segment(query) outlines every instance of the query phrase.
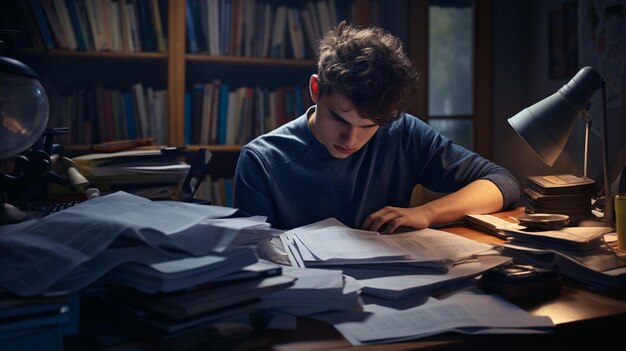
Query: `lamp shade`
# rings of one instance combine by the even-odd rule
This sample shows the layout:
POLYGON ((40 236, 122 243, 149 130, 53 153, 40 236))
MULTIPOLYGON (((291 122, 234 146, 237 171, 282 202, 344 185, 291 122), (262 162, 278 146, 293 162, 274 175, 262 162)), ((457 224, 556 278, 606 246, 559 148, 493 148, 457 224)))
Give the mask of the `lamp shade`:
POLYGON ((584 67, 565 85, 554 94, 525 109, 508 119, 511 126, 545 163, 552 166, 562 151, 569 137, 579 115, 585 108, 589 100, 596 90, 602 86, 602 78, 598 72, 591 67, 584 67))

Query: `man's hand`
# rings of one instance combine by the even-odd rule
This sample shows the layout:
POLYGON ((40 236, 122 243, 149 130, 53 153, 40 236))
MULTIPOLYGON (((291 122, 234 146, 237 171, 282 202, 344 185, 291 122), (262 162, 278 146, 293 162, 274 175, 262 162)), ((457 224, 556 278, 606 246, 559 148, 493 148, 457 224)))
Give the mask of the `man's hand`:
POLYGON ((380 232, 381 228, 385 228, 384 233, 391 234, 400 227, 410 227, 416 229, 423 229, 433 224, 448 223, 462 219, 467 214, 480 214, 496 212, 502 209, 503 201, 502 194, 495 184, 488 180, 481 179, 473 182, 457 191, 416 207, 406 208, 387 206, 369 215, 363 224, 362 229, 380 232))
POLYGON ((401 226, 414 228, 415 229, 423 229, 429 226, 431 223, 430 217, 428 211, 421 207, 405 208, 386 206, 386 207, 369 215, 363 224, 362 229, 378 232, 381 228, 385 227, 384 233, 391 234, 401 226))

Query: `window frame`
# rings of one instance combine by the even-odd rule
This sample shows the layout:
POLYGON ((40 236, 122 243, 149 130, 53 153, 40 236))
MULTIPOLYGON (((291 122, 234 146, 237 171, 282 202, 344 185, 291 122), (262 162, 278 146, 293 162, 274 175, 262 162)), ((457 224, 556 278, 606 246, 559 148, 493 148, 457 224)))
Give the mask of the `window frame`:
MULTIPOLYGON (((459 118, 464 119, 468 118, 472 119, 473 129, 472 142, 474 151, 487 158, 492 156, 492 108, 491 104, 492 96, 492 36, 491 29, 493 0, 473 0, 472 4, 473 22, 473 67, 472 71, 473 111, 471 115, 459 115, 441 116, 442 118, 451 119, 459 118)), ((409 1, 409 43, 408 54, 412 62, 421 74, 418 82, 417 95, 410 105, 408 111, 426 121, 437 117, 428 115, 428 84, 429 78, 428 74, 429 20, 429 1, 409 1)))

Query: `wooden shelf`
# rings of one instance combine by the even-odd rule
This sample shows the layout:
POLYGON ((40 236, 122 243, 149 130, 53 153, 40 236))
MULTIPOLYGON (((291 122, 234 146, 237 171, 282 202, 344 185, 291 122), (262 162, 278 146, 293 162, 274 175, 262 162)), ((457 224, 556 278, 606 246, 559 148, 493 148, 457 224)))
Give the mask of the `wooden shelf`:
POLYGON ((84 51, 62 50, 23 50, 23 54, 45 56, 45 55, 52 56, 95 59, 99 58, 110 59, 135 59, 139 60, 152 59, 158 59, 163 60, 167 58, 167 54, 154 52, 132 52, 110 51, 84 51))
POLYGON ((221 56, 197 54, 186 54, 185 59, 189 62, 205 62, 226 64, 233 65, 231 64, 244 65, 267 66, 276 66, 315 67, 317 61, 313 60, 279 59, 273 58, 249 57, 229 56, 221 56))
POLYGON ((210 151, 215 152, 239 152, 243 146, 241 145, 186 145, 188 151, 196 151, 201 148, 205 148, 210 151))

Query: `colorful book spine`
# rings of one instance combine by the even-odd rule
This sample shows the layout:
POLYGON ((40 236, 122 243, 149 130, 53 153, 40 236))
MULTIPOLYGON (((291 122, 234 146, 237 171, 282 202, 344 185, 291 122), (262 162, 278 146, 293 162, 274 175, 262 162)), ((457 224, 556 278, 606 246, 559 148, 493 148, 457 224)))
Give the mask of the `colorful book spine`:
POLYGON ((136 129, 133 103, 131 91, 128 91, 123 94, 125 113, 128 138, 129 139, 137 139, 137 134, 136 129))
POLYGON ((31 0, 30 2, 32 11, 40 31, 42 37, 43 43, 46 49, 55 49, 55 43, 53 38, 45 16, 40 0, 31 0))
POLYGON ((83 34, 83 30, 81 24, 76 0, 66 0, 66 6, 68 14, 72 27, 75 36, 76 44, 76 49, 82 51, 86 50, 86 41, 83 34))
POLYGON ((229 93, 229 89, 228 84, 221 83, 220 91, 219 114, 219 121, 218 126, 219 130, 218 139, 218 144, 226 144, 227 130, 228 106, 229 93))
POLYGON ((186 0, 186 24, 187 46, 188 44, 187 51, 190 53, 199 53, 199 48, 195 30, 196 26, 195 21, 195 17, 193 11, 191 0, 186 0))
POLYGON ((148 5, 147 0, 134 0, 137 5, 137 9, 139 14, 138 18, 143 46, 143 51, 152 52, 157 51, 156 43, 153 30, 152 19, 148 5))
POLYGON ((192 97, 190 93, 185 93, 184 98, 184 144, 192 144, 192 117, 191 119, 192 114, 191 109, 192 111, 192 97))

